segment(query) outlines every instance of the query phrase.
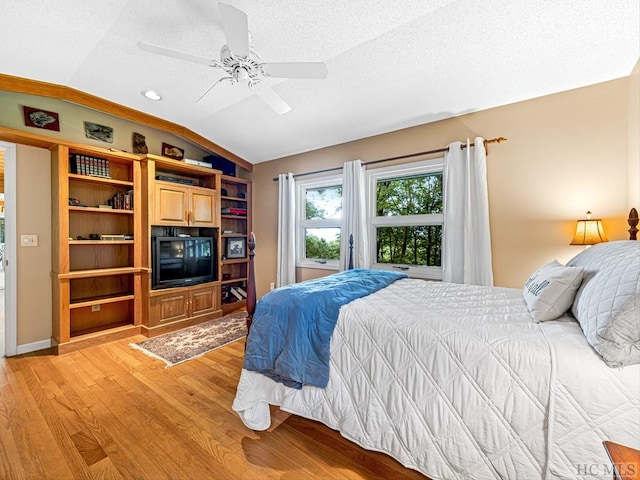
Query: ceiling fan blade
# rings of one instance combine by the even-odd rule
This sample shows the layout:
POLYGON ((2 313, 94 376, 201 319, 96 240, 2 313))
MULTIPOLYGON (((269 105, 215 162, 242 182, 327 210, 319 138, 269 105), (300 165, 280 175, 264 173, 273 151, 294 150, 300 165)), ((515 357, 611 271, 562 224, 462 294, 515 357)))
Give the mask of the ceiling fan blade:
POLYGON ((291 107, 274 91, 269 87, 265 85, 259 85, 253 88, 253 90, 264 102, 278 114, 284 114, 290 111, 291 107))
POLYGON ((217 61, 208 58, 185 53, 163 47, 143 42, 139 42, 138 47, 142 50, 152 53, 165 56, 182 60, 189 62, 207 65, 210 66, 216 66, 217 61))
POLYGON ((327 75, 327 66, 322 62, 292 62, 288 63, 267 63, 263 64, 263 70, 265 74, 271 77, 282 78, 301 78, 324 79, 327 75))
POLYGON ((240 57, 245 57, 249 55, 249 42, 248 19, 246 13, 228 4, 219 3, 220 12, 224 31, 227 39, 227 43, 233 54, 240 57))

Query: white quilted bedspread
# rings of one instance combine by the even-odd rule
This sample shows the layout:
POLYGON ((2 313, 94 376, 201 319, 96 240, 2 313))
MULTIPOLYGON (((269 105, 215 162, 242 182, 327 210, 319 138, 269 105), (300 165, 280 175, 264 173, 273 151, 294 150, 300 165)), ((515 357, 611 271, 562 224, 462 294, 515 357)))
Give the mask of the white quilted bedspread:
POLYGON ((305 387, 301 390, 289 389, 260 374, 243 370, 233 406, 250 429, 263 430, 270 426, 269 404, 280 405, 283 410, 322 422, 367 449, 386 452, 406 466, 418 470, 433 479, 521 479, 554 478, 609 478, 610 465, 601 443, 605 438, 640 449, 640 364, 615 370, 608 367, 587 343, 577 323, 567 318, 535 325, 524 304, 521 290, 470 286, 406 279, 343 307, 332 340, 329 385, 324 389, 305 387))

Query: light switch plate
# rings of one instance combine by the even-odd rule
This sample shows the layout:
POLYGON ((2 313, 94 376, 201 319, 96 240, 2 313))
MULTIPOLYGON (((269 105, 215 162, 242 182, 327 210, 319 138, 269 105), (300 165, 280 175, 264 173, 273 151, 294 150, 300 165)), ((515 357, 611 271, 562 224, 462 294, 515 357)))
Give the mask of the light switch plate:
POLYGON ((38 235, 36 234, 24 234, 20 236, 20 245, 23 247, 34 247, 38 246, 38 235))

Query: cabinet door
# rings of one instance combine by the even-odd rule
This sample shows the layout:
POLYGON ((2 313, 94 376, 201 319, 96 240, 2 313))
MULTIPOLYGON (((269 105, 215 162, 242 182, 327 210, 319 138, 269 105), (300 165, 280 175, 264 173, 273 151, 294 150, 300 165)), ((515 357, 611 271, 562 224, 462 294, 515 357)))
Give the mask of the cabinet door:
POLYGON ((176 226, 188 224, 189 206, 189 189, 183 186, 164 183, 156 182, 155 191, 155 208, 154 217, 151 223, 155 225, 167 225, 176 226))
POLYGON ((190 189, 190 206, 191 206, 189 219, 192 226, 206 226, 211 227, 216 226, 216 190, 200 189, 190 189))
POLYGON ((155 296, 151 298, 151 305, 150 326, 156 326, 165 323, 183 320, 189 317, 189 304, 188 293, 182 292, 180 293, 172 293, 159 296, 155 296))
POLYGON ((190 302, 191 312, 190 310, 191 317, 194 317, 211 313, 219 309, 218 304, 219 293, 217 286, 210 286, 212 287, 201 288, 190 291, 190 302))

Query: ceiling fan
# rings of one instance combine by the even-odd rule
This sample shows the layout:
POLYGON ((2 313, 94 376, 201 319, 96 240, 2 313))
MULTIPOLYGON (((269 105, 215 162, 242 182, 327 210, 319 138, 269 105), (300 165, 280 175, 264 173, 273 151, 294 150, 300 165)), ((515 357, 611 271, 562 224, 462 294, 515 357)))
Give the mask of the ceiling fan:
POLYGON ((277 113, 282 114, 288 112, 291 108, 280 96, 262 81, 266 78, 299 78, 322 79, 327 77, 327 66, 322 62, 303 62, 263 63, 259 55, 250 45, 250 36, 248 28, 248 18, 246 13, 228 4, 219 3, 222 22, 227 42, 220 51, 220 60, 206 58, 143 42, 138 42, 138 47, 145 51, 186 61, 206 65, 224 70, 228 76, 222 78, 212 85, 197 101, 198 102, 203 98, 220 82, 227 81, 233 84, 246 84, 269 106, 277 113))

